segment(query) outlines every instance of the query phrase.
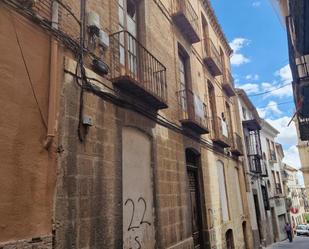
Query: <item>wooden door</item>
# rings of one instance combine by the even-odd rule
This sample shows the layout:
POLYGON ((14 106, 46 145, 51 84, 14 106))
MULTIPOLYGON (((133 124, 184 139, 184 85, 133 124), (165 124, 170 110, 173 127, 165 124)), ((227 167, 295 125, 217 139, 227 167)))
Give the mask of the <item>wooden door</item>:
POLYGON ((197 249, 201 248, 201 244, 202 238, 201 236, 202 232, 201 219, 201 215, 199 201, 199 190, 198 185, 197 170, 192 169, 188 169, 188 175, 189 189, 191 208, 192 228, 192 234, 194 242, 194 248, 197 249))

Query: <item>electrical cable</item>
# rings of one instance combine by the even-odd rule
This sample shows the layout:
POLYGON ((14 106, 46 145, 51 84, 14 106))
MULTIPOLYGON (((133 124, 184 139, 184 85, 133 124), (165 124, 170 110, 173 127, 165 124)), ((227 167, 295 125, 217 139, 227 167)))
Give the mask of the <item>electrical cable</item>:
POLYGON ((287 83, 283 85, 276 88, 272 89, 271 90, 260 93, 249 95, 247 96, 249 97, 253 97, 262 95, 267 94, 274 91, 278 90, 292 84, 293 83, 287 83))
MULTIPOLYGON (((161 125, 176 132, 180 133, 204 145, 213 151, 219 153, 223 156, 227 157, 232 158, 214 147, 213 144, 197 135, 189 134, 183 130, 183 128, 177 124, 169 120, 160 114, 156 113, 156 114, 150 112, 136 103, 130 103, 123 100, 112 98, 110 94, 103 93, 95 89, 92 85, 88 83, 83 61, 80 61, 80 56, 85 52, 88 56, 92 56, 94 58, 99 58, 93 53, 63 32, 58 29, 54 29, 51 25, 50 21, 45 19, 32 11, 31 9, 27 9, 19 4, 12 0, 3 0, 6 4, 14 8, 16 11, 30 19, 36 23, 41 27, 49 32, 53 35, 59 40, 76 55, 78 55, 78 63, 75 76, 77 78, 76 82, 81 89, 82 93, 85 90, 90 91, 101 97, 110 101, 114 101, 120 106, 128 108, 141 114, 161 125), (79 77, 77 74, 79 66, 81 74, 79 77), (81 84, 79 83, 78 79, 82 80, 81 84)), ((83 98, 80 99, 80 104, 83 105, 83 98)), ((99 82, 107 87, 108 87, 105 83, 99 82)), ((80 22, 81 26, 83 25, 82 20, 80 22)), ((79 40, 84 42, 84 38, 79 40)), ((94 80, 92 77, 88 80, 94 80)))
POLYGON ((41 109, 40 106, 39 102, 34 89, 33 84, 28 67, 26 62, 22 48, 20 42, 15 24, 14 20, 12 16, 11 12, 9 12, 12 23, 12 27, 13 26, 16 39, 21 55, 23 63, 25 67, 27 75, 30 85, 31 90, 33 95, 41 117, 43 125, 47 128, 47 124, 45 120, 41 109))

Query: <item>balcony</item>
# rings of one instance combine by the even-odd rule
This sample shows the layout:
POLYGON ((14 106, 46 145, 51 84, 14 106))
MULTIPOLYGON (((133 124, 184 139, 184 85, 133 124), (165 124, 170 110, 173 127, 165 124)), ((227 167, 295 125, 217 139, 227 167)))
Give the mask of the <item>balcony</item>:
POLYGON ((270 150, 269 153, 269 161, 273 163, 275 163, 277 160, 276 156, 276 152, 274 150, 270 150))
POLYGON ((205 38, 204 45, 205 43, 205 51, 204 62, 207 66, 213 75, 213 76, 217 76, 222 74, 223 70, 222 69, 222 64, 219 52, 218 51, 210 38, 205 38))
POLYGON ((234 85, 234 80, 229 70, 225 70, 225 72, 223 76, 223 81, 222 85, 223 89, 229 98, 230 97, 235 96, 234 85))
POLYGON ((230 147, 232 143, 231 140, 229 132, 229 127, 226 121, 223 121, 222 118, 218 117, 214 117, 212 120, 212 127, 213 129, 211 138, 214 143, 219 145, 224 148, 229 147, 230 147))
POLYGON ((179 107, 180 113, 180 121, 183 127, 187 128, 199 134, 204 134, 209 133, 208 120, 207 112, 207 108, 204 102, 196 95, 191 91, 187 90, 182 90, 177 93, 178 97, 178 101, 180 108, 179 107))
POLYGON ((300 135, 300 139, 303 141, 305 141, 309 140, 309 118, 304 118, 298 117, 298 122, 300 135))
POLYGON ((126 31, 121 31, 111 35, 110 38, 111 72, 111 80, 116 87, 128 93, 132 96, 141 100, 157 110, 160 109, 167 108, 167 91, 166 70, 165 66, 158 61, 144 46, 139 43, 135 37, 126 31))
POLYGON ((281 195, 282 194, 282 190, 281 185, 280 183, 277 183, 275 184, 276 188, 276 195, 281 195))
POLYGON ((189 0, 173 0, 172 5, 172 15, 171 15, 174 22, 179 29, 188 40, 191 44, 196 43, 200 41, 199 32, 199 27, 198 16, 194 9, 193 8, 189 0))
POLYGON ((263 159, 261 165, 262 166, 261 169, 261 177, 268 177, 268 173, 267 164, 263 159))
POLYGON ((233 144, 231 150, 231 151, 234 155, 239 156, 243 155, 243 145, 241 136, 239 135, 235 132, 234 131, 233 138, 233 144))
POLYGON ((247 129, 246 138, 245 137, 246 144, 247 156, 249 161, 250 171, 257 174, 263 174, 262 167, 262 154, 261 145, 260 134, 259 130, 254 129, 252 128, 257 128, 256 123, 251 120, 249 121, 244 121, 242 122, 247 122, 245 127, 247 129))
POLYGON ((257 174, 261 174, 262 172, 261 157, 259 155, 255 154, 253 155, 248 155, 248 157, 250 169, 251 172, 257 174))

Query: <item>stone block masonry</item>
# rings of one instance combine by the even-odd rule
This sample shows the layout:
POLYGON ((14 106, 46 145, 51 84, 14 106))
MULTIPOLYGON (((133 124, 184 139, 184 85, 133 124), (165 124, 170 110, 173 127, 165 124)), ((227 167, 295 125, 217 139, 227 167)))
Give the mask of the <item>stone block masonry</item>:
POLYGON ((46 235, 48 236, 43 236, 29 239, 25 240, 21 240, 9 242, 2 244, 0 242, 0 249, 52 249, 52 235, 46 235))

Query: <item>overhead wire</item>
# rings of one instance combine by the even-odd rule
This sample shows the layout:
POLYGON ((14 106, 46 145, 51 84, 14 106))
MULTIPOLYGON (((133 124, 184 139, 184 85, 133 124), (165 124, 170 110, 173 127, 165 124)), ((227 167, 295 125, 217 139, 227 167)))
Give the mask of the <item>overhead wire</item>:
POLYGON ((287 83, 285 84, 270 90, 263 92, 255 94, 248 95, 248 97, 252 97, 259 96, 273 92, 285 87, 289 85, 292 85, 292 83, 287 83))

